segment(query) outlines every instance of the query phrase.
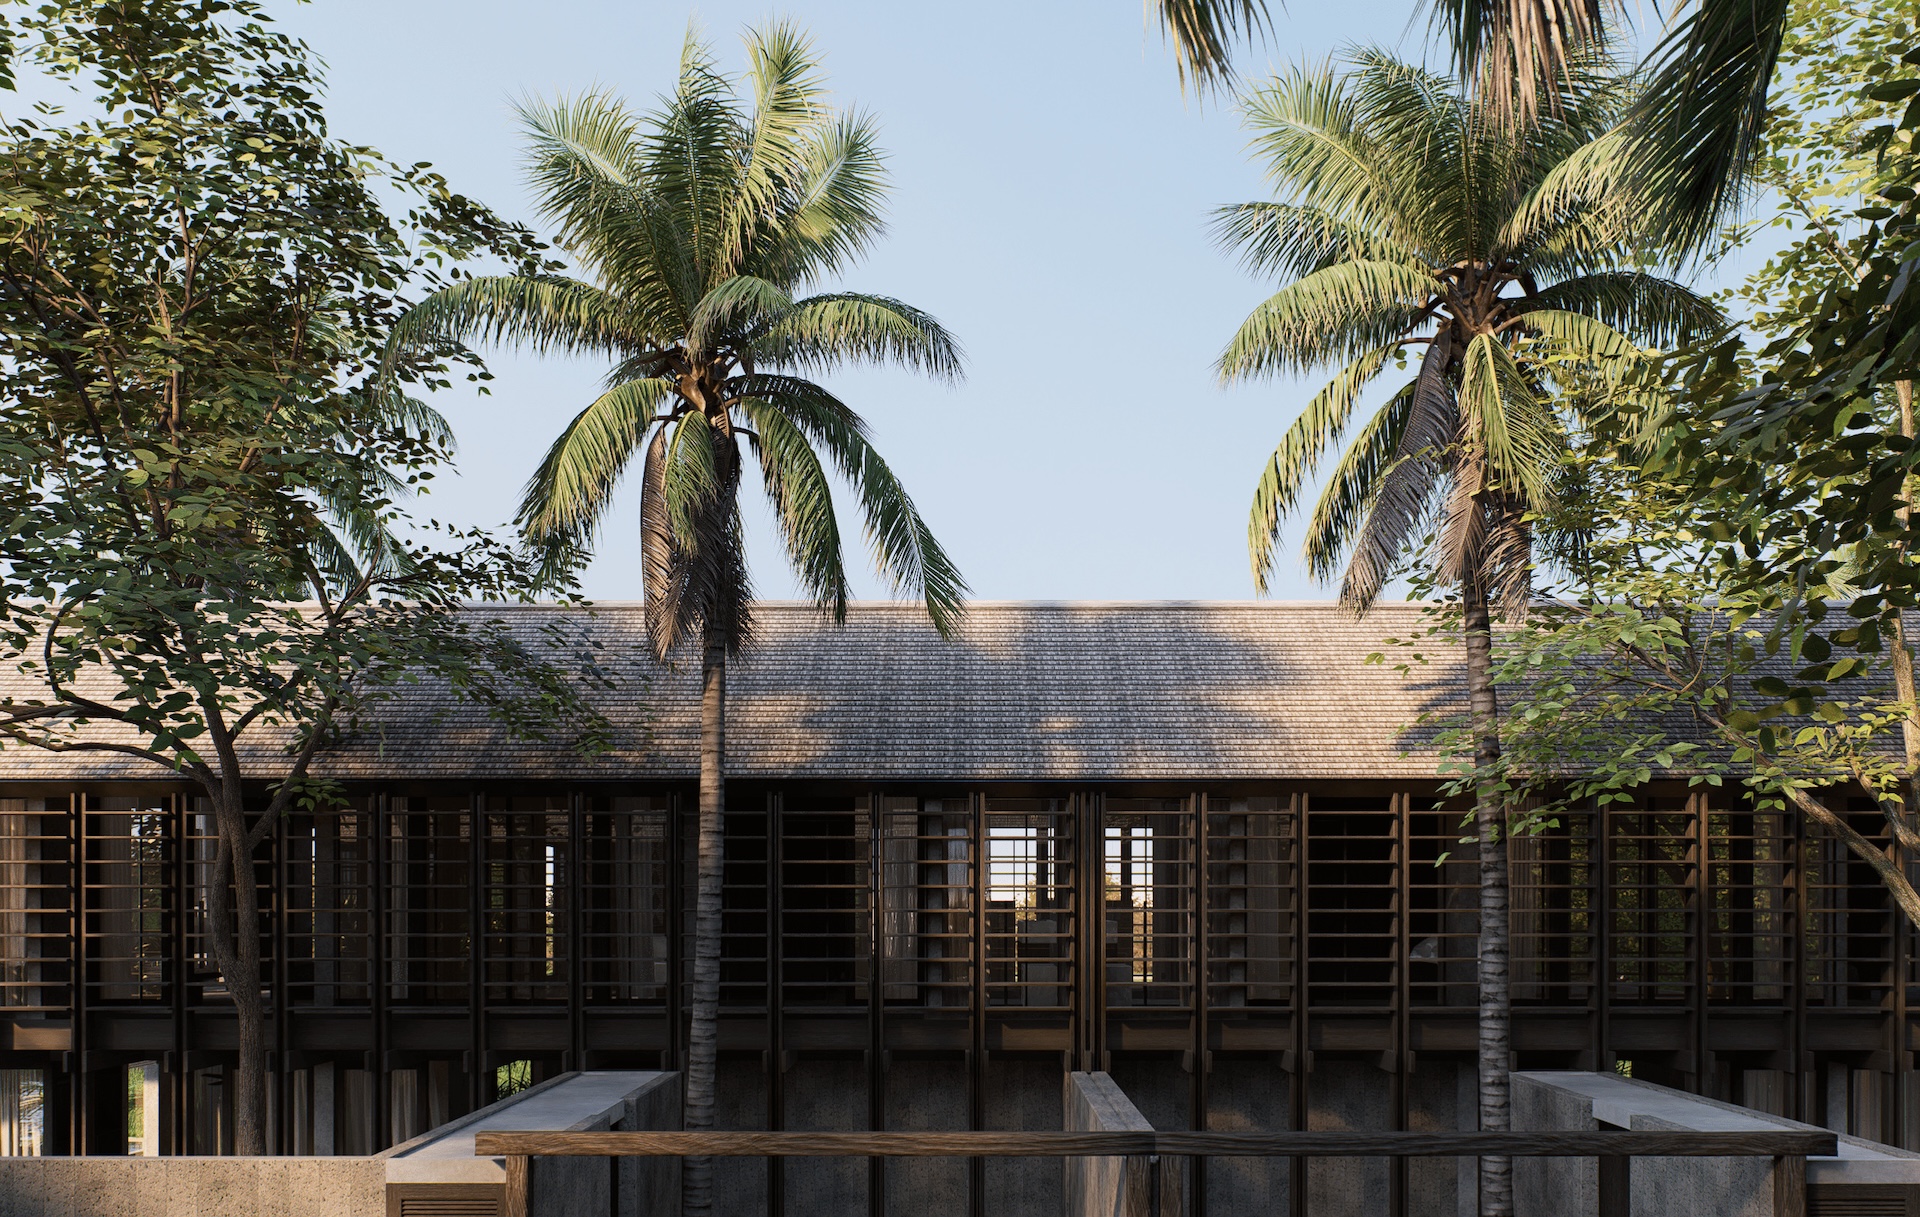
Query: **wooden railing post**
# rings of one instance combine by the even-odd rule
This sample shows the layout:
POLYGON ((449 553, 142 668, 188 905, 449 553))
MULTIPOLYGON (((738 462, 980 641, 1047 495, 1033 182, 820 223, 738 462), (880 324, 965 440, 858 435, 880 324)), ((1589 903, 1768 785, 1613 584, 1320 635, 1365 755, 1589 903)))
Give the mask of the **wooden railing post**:
POLYGON ((1806 1158, 1800 1155, 1783 1155, 1774 1158, 1772 1173, 1774 1200, 1774 1217, 1806 1217, 1806 1158))
POLYGON ((1187 1209, 1184 1187, 1188 1172, 1182 1168, 1178 1159, 1170 1159, 1156 1154, 1128 1156, 1124 1161, 1118 1217, 1185 1217, 1187 1209))
POLYGON ((1631 1158, 1620 1156, 1603 1156, 1598 1159, 1598 1217, 1631 1217, 1631 1158))
POLYGON ((530 1158, 525 1155, 508 1155, 505 1159, 505 1187, 502 1217, 528 1217, 530 1184, 530 1158))
POLYGON ((1120 1217, 1163 1217, 1161 1210, 1160 1161, 1157 1155, 1130 1155, 1124 1159, 1120 1208, 1120 1217))

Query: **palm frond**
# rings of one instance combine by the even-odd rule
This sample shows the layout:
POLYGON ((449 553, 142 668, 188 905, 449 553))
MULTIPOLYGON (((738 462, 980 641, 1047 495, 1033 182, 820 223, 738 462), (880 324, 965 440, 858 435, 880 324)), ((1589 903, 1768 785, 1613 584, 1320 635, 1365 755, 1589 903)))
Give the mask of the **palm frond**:
POLYGON ((1439 285, 1423 268, 1395 262, 1356 260, 1329 266, 1291 283, 1256 307, 1236 332, 1216 364, 1223 380, 1231 381, 1252 376, 1303 371, 1337 359, 1349 360, 1408 335, 1423 309, 1434 301, 1439 285))
POLYGON ((728 197, 728 217, 715 272, 731 276, 743 274, 748 251, 759 231, 777 216, 783 198, 805 167, 810 130, 824 111, 824 87, 807 39, 791 22, 779 20, 766 29, 750 31, 746 37, 750 66, 747 77, 752 106, 740 156, 738 179, 728 197))
POLYGON ((678 590, 673 619, 662 622, 680 632, 656 640, 656 648, 688 638, 695 620, 703 637, 721 641, 730 655, 745 647, 752 637, 751 589, 738 504, 740 465, 736 439, 723 435, 700 411, 689 411, 668 427, 659 480, 660 511, 670 543, 669 557, 678 590))
POLYGON ((1788 0, 1701 0, 1685 13, 1652 53, 1653 66, 1646 92, 1633 114, 1632 161, 1640 192, 1652 210, 1650 226, 1667 243, 1690 252, 1704 248, 1755 186, 1749 168, 1764 125, 1768 90, 1784 37, 1789 9, 1788 0))
POLYGON ((653 343, 642 322, 617 298, 601 288, 562 276, 508 276, 469 277, 435 292, 408 310, 394 327, 388 341, 385 366, 390 369, 403 352, 460 343, 501 342, 540 353, 591 354, 621 356, 653 343))
POLYGON ((1218 245, 1239 253, 1242 266, 1252 273, 1298 278, 1346 260, 1380 260, 1409 263, 1416 261, 1411 251, 1359 224, 1344 221, 1312 207, 1269 201, 1254 201, 1216 209, 1212 228, 1218 245))
POLYGON ((848 362, 895 364, 947 381, 958 381, 963 373, 963 355, 955 338, 930 315, 892 298, 842 291, 815 296, 799 301, 751 344, 756 357, 771 366, 820 371, 848 362))
POLYGON ((694 309, 687 328, 686 343, 689 352, 696 358, 730 344, 728 340, 737 333, 762 330, 775 325, 794 308, 791 296, 775 284, 751 275, 737 275, 725 279, 705 293, 694 309))
POLYGON ((373 425, 396 428, 449 454, 457 449, 457 438, 451 424, 441 412, 419 399, 409 396, 396 384, 381 380, 368 391, 373 425))
POLYGON ((1380 409, 1371 414, 1350 439, 1327 474, 1326 482, 1305 524, 1300 548, 1303 563, 1312 578, 1323 583, 1340 576, 1342 564, 1356 537, 1365 529, 1382 474, 1390 468, 1406 424, 1411 400, 1411 383, 1401 386, 1380 409))
POLYGON ((605 93, 591 92, 549 103, 529 99, 518 104, 518 115, 528 139, 526 171, 539 213, 555 226, 555 241, 602 283, 617 285, 617 295, 657 333, 678 329, 703 289, 693 257, 672 217, 652 198, 639 119, 620 100, 605 93))
POLYGON ((1417 156, 1373 138, 1360 123, 1357 103, 1346 83, 1324 64, 1309 68, 1297 67, 1242 98, 1243 124, 1253 132, 1250 148, 1281 195, 1412 250, 1422 250, 1428 236, 1419 226, 1430 184, 1409 170, 1417 167, 1417 156))
POLYGON ((1510 209, 1492 244, 1493 254, 1518 257, 1539 246, 1571 222, 1583 224, 1600 231, 1607 244, 1617 246, 1628 238, 1639 219, 1639 209, 1628 199, 1626 155, 1630 144, 1623 123, 1601 133, 1551 164, 1510 209))
POLYGON ((1544 505, 1549 499, 1549 472, 1556 463, 1563 436, 1543 395, 1522 369, 1505 343, 1493 334, 1475 335, 1464 348, 1458 393, 1461 441, 1466 447, 1477 450, 1488 481, 1487 488, 1516 494, 1533 505, 1544 505))
POLYGON ((1430 0, 1431 22, 1440 30, 1463 80, 1479 81, 1496 115, 1523 124, 1537 119, 1541 101, 1558 99, 1554 84, 1581 51, 1606 39, 1608 10, 1618 11, 1618 5, 1607 0, 1430 0))
POLYGON ((689 564, 681 560, 666 495, 668 428, 655 428, 644 455, 640 507, 641 564, 643 584, 643 613, 649 641, 657 658, 664 660, 697 627, 698 613, 688 594, 689 564))
POLYGON ((1363 389, 1383 367, 1395 348, 1384 347, 1365 353, 1352 362, 1310 400, 1264 466, 1255 491, 1248 522, 1248 547, 1257 592, 1266 594, 1272 573, 1283 519, 1293 512, 1320 455, 1344 434, 1363 389))
POLYGON ((865 114, 850 111, 817 125, 812 132, 790 198, 783 203, 778 224, 763 233, 746 268, 799 286, 839 273, 866 252, 885 229, 882 204, 887 182, 884 156, 879 147, 877 125, 865 114))
MULTIPOLYGON (((1403 417, 1394 429, 1390 459, 1375 468, 1355 471, 1356 478, 1365 478, 1349 492, 1364 492, 1364 515, 1357 530, 1352 530, 1351 553, 1341 584, 1341 601, 1360 610, 1371 606, 1413 548, 1452 463, 1459 438, 1459 418, 1449 377, 1453 345, 1451 329, 1443 329, 1428 347, 1415 380, 1404 390, 1405 404, 1395 403, 1403 417)), ((1323 566, 1330 568, 1334 550, 1327 550, 1323 566)))
POLYGON ((693 301, 733 271, 730 259, 732 200, 738 181, 749 119, 741 112, 730 83, 716 68, 710 51, 691 32, 683 50, 677 88, 647 124, 640 140, 650 201, 672 219, 672 235, 679 245, 693 301))
POLYGON ((760 462, 767 492, 774 504, 789 562, 808 595, 840 621, 845 621, 848 591, 840 532, 827 476, 805 435, 778 409, 750 398, 742 407, 755 432, 754 448, 760 462))
POLYGON ((810 440, 824 448, 860 498, 867 542, 879 573, 890 581, 894 593, 919 597, 936 629, 948 636, 957 628, 965 606, 966 583, 892 470, 868 441, 862 421, 827 390, 802 378, 764 375, 740 380, 752 382, 752 392, 743 395, 759 410, 779 411, 810 440))
POLYGON ((1531 325, 1537 312, 1557 311, 1583 316, 1620 332, 1637 345, 1668 350, 1700 341, 1723 330, 1729 321, 1719 307, 1680 282, 1637 271, 1600 272, 1568 279, 1541 289, 1525 309, 1531 325))
POLYGON ((1414 436, 1413 416, 1419 411, 1409 394, 1405 410, 1409 420, 1399 431, 1388 459, 1363 472, 1370 492, 1360 524, 1350 544, 1350 557, 1341 579, 1339 598, 1344 605, 1361 610, 1370 608, 1411 554, 1430 514, 1435 493, 1445 483, 1440 460, 1414 436))
POLYGON ((1271 26, 1264 0, 1147 0, 1148 12, 1156 15, 1163 31, 1173 44, 1182 88, 1191 85, 1199 90, 1226 84, 1233 76, 1229 60, 1233 43, 1265 34, 1271 26))
POLYGON ((564 544, 583 547, 590 541, 611 500, 615 486, 652 425, 659 406, 673 394, 673 381, 665 378, 649 378, 613 386, 573 418, 551 446, 524 489, 517 521, 536 545, 564 544))

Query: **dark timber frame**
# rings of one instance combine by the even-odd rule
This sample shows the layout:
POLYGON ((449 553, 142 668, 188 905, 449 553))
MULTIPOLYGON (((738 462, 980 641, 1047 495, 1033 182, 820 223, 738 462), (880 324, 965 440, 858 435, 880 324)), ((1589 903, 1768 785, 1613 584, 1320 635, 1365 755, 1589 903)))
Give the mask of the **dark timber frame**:
MULTIPOLYGON (((1457 814, 1420 783, 964 784, 740 784, 730 789, 722 1054, 734 1070, 761 1068, 765 1128, 788 1126, 797 1063, 832 1061, 865 1074, 855 1122, 886 1128, 892 1075, 901 1055, 955 1064, 965 1077, 964 1128, 994 1127, 993 1076, 1003 1058, 1095 1070, 1146 1060, 1180 1062, 1187 1130, 1208 1132, 1222 1067, 1258 1059, 1292 1079, 1284 1104, 1296 1129, 1311 1125, 1316 1064, 1359 1061, 1382 1072, 1393 1130, 1410 1128, 1420 1061, 1468 1062, 1474 1050, 1470 912, 1457 814)), ((355 789, 345 818, 283 822, 260 859, 268 897, 276 1149, 295 1151, 296 1074, 363 1071, 376 1149, 430 1105, 392 1079, 409 1072, 454 1114, 493 1098, 495 1068, 674 1067, 681 1057, 690 788, 503 783, 355 789)), ((1627 1061, 1636 1076, 1897 1143, 1915 1144, 1912 936, 1861 865, 1790 817, 1678 789, 1653 791, 1633 806, 1577 813, 1538 840, 1516 844, 1516 1041, 1523 1067, 1608 1069, 1627 1061)), ((183 786, 151 783, 0 789, 0 824, 17 843, 0 854, 0 1067, 45 1070, 50 1149, 113 1152, 127 1134, 112 1100, 119 1069, 148 1059, 162 1066, 166 1152, 204 1149, 206 1071, 232 1060, 231 1011, 196 947, 194 798, 183 786)), ((974 1213, 986 1212, 988 1160, 967 1164, 974 1213)), ((867 1171, 870 1210, 882 1213, 888 1174, 876 1158, 867 1171)), ((770 1217, 784 1206, 778 1159, 768 1168, 770 1217)), ((1302 1213, 1309 1181, 1304 1157, 1290 1177, 1302 1213)), ((1388 1176, 1396 1206, 1408 1196, 1404 1162, 1388 1176)), ((1856 804, 1858 827, 1876 833, 1877 812, 1856 804)), ((1194 1212, 1204 1212, 1204 1174, 1195 1171, 1194 1212)))

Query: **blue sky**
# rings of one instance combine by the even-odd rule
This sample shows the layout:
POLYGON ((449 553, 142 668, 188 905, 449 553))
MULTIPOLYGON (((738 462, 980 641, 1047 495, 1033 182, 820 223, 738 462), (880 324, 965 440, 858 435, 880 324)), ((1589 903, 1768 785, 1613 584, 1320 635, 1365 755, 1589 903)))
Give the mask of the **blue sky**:
MULTIPOLYGON (((846 285, 895 295, 935 314, 959 336, 968 353, 966 382, 953 388, 888 371, 847 371, 829 382, 872 423, 877 441, 982 598, 1246 598, 1245 514, 1258 468, 1307 392, 1292 383, 1221 390, 1210 361, 1263 290, 1213 247, 1206 228, 1211 208, 1264 193, 1229 106, 1182 96, 1171 57, 1135 0, 944 4, 861 2, 794 4, 556 1, 324 0, 275 10, 328 61, 334 132, 403 161, 430 160, 460 189, 517 218, 534 219, 521 182, 511 99, 607 87, 643 105, 669 86, 690 17, 736 69, 741 28, 782 15, 814 36, 837 100, 866 108, 880 120, 892 170, 889 235, 846 285)), ((462 438, 459 477, 444 478, 420 510, 469 523, 504 524, 541 450, 595 390, 598 365, 490 352, 496 379, 489 397, 449 391, 436 400, 462 438)), ((1292 4, 1270 44, 1242 57, 1253 72, 1365 38, 1424 52, 1425 23, 1408 33, 1409 0, 1292 4)), ((636 494, 628 490, 611 515, 585 586, 597 599, 637 598, 636 494)), ((760 595, 794 595, 780 550, 756 502, 752 562, 760 595)), ((1288 556, 1279 593, 1292 599, 1325 596, 1288 556)), ((884 594, 860 554, 861 594, 884 594)))
MULTIPOLYGON (((1207 229, 1213 207, 1266 194, 1230 103, 1182 95, 1171 56, 1135 0, 905 4, 872 0, 788 5, 525 0, 276 0, 269 7, 329 63, 329 114, 336 136, 375 146, 399 162, 430 161, 459 189, 516 218, 535 221, 521 182, 512 99, 608 88, 643 106, 669 86, 690 17, 737 70, 741 28, 785 15, 814 36, 837 99, 878 117, 891 158, 890 234, 845 285, 900 297, 939 316, 966 346, 968 378, 955 388, 888 371, 850 370, 829 381, 871 424, 880 445, 982 599, 1240 599, 1252 595, 1244 538, 1248 499, 1264 458, 1316 384, 1280 382, 1221 389, 1209 368, 1238 321, 1268 291, 1216 250, 1207 229)), ((598 365, 491 351, 492 394, 453 390, 435 398, 462 439, 458 476, 442 478, 420 512, 466 524, 505 525, 540 452, 596 389, 598 365)), ((1362 40, 1397 47, 1410 59, 1430 54, 1424 21, 1410 27, 1411 0, 1294 1, 1266 44, 1239 56, 1249 77, 1362 40)), ((627 490, 613 512, 584 586, 596 599, 637 599, 636 494, 627 490)), ((756 587, 763 597, 795 594, 780 549, 756 500, 751 528, 756 587)), ((1326 597, 1288 552, 1275 591, 1282 598, 1326 597)), ((884 594, 858 554, 861 595, 884 594)))

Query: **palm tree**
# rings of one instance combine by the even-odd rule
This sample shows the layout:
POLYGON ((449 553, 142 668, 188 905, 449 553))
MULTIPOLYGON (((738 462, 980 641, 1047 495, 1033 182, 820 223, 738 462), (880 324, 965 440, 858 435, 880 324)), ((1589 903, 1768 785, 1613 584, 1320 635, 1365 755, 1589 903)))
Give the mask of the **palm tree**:
MULTIPOLYGON (((950 380, 961 374, 955 340, 930 316, 889 297, 815 289, 847 266, 880 235, 884 174, 871 120, 830 109, 809 42, 792 26, 781 24, 747 34, 749 107, 695 37, 685 43, 676 92, 644 119, 604 94, 522 108, 539 208, 587 278, 537 273, 469 279, 426 300, 406 320, 402 342, 501 340, 536 349, 598 354, 614 361, 604 392, 569 422, 528 483, 518 519, 532 540, 563 560, 590 546, 617 482, 638 456, 641 476, 641 555, 648 640, 662 659, 684 644, 698 645, 702 677, 697 899, 685 1100, 686 1128, 713 1127, 720 945, 725 676, 729 659, 751 640, 751 602, 738 501, 744 442, 758 463, 793 569, 811 597, 841 620, 849 598, 840 531, 824 466, 830 462, 855 490, 876 564, 900 592, 920 596, 936 629, 950 632, 962 611, 965 584, 851 409, 807 375, 851 361, 890 362, 950 380)), ((712 1210, 711 1165, 687 1162, 685 1211, 712 1210)))
MULTIPOLYGON (((1767 96, 1787 27, 1789 0, 1701 0, 1681 8, 1652 54, 1648 84, 1633 115, 1635 173, 1648 207, 1647 227, 1681 250, 1698 251, 1712 239, 1749 190, 1748 169, 1765 121, 1767 96)), ((1537 101, 1555 102, 1563 85, 1579 74, 1575 63, 1613 38, 1626 9, 1621 0, 1423 0, 1433 25, 1439 29, 1461 79, 1486 82, 1494 118, 1533 120, 1537 101)), ((1266 31, 1271 17, 1265 0, 1148 0, 1174 47, 1182 81, 1207 88, 1230 81, 1233 42, 1266 31)))
MULTIPOLYGON (((1561 360, 1620 376, 1639 348, 1687 340, 1719 325, 1717 310, 1685 287, 1642 270, 1623 238, 1627 197, 1584 194, 1585 166, 1623 112, 1624 83, 1578 64, 1560 95, 1525 132, 1489 119, 1485 96, 1378 52, 1358 52, 1345 76, 1326 66, 1294 71, 1247 95, 1243 105, 1254 144, 1282 198, 1221 209, 1217 233, 1255 272, 1279 274, 1286 284, 1248 316, 1218 362, 1226 380, 1338 367, 1286 433, 1259 480, 1248 529, 1256 583, 1266 591, 1283 518, 1294 511, 1327 450, 1351 432, 1308 521, 1303 541, 1305 563, 1318 578, 1339 576, 1341 601, 1363 611, 1413 555, 1422 555, 1434 580, 1460 593, 1475 755, 1484 774, 1498 758, 1497 705, 1492 679, 1492 616, 1524 607, 1531 589, 1531 514, 1547 504, 1568 431, 1552 389, 1561 360), (1359 417, 1363 392, 1388 366, 1418 355, 1418 371, 1369 415, 1359 417)), ((1507 896, 1504 799, 1490 783, 1476 793, 1475 819, 1480 843, 1480 1121, 1486 1131, 1508 1129, 1507 896)), ((1480 1170, 1483 1213, 1512 1211, 1506 1160, 1487 1159, 1480 1170)))

